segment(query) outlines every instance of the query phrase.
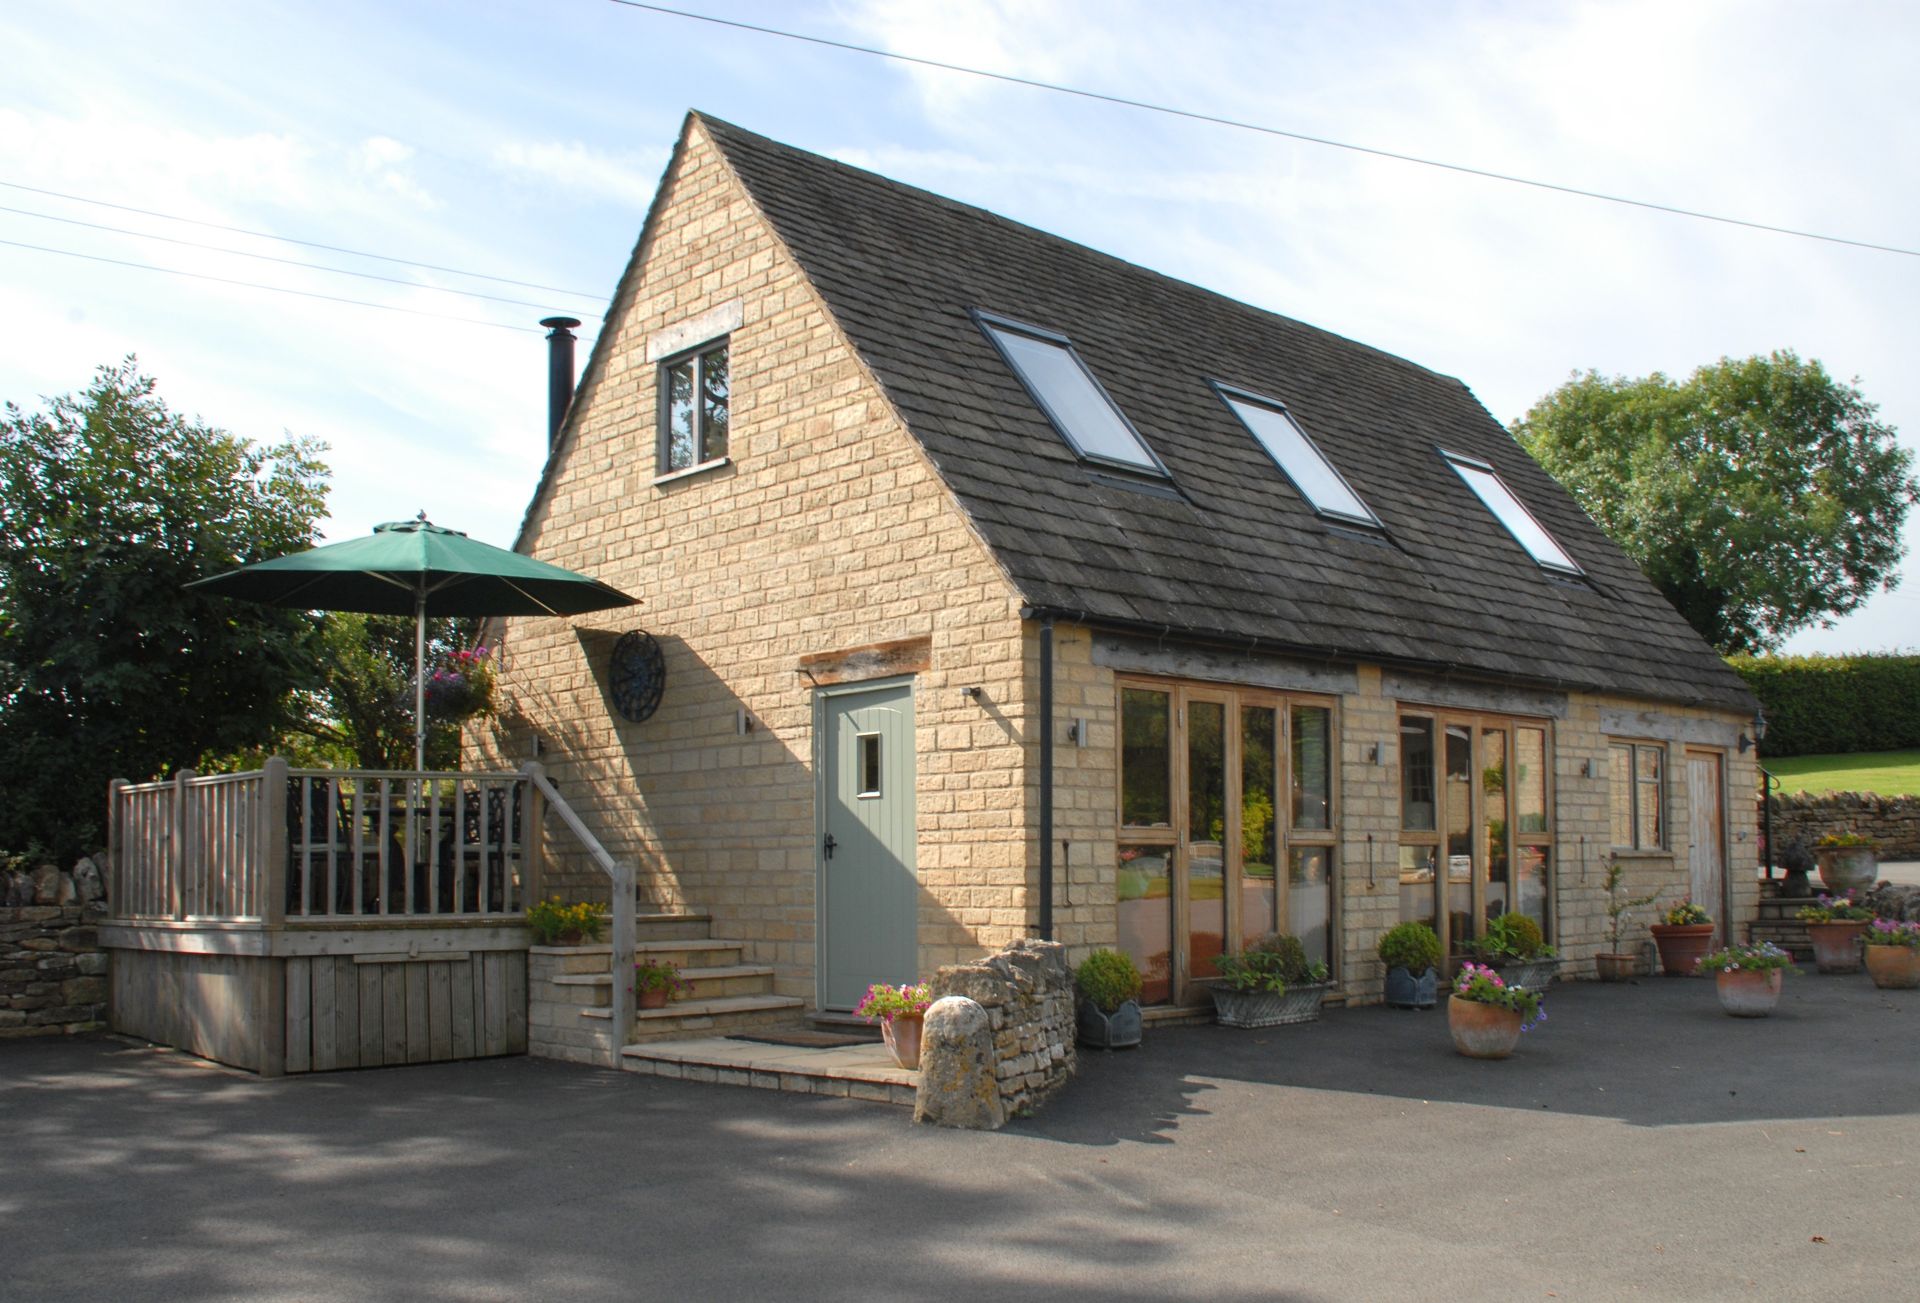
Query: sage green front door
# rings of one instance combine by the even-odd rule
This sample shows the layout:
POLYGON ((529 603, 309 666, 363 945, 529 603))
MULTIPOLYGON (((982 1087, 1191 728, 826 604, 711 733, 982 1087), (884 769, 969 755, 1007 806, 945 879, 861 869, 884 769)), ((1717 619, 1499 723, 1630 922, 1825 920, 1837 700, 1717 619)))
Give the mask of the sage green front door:
POLYGON ((872 983, 896 984, 917 981, 917 907, 913 698, 911 682, 874 687, 822 690, 819 700, 820 913, 819 934, 822 1009, 851 1010, 872 983))

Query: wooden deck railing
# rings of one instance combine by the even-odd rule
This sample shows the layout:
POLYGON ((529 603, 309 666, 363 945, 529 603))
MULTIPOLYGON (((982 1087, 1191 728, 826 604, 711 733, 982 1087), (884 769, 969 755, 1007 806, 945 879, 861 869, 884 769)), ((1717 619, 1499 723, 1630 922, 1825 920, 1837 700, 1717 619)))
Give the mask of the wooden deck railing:
POLYGON ((111 900, 115 917, 130 920, 335 925, 364 919, 459 918, 482 920, 518 919, 539 891, 542 813, 546 795, 527 773, 294 770, 277 757, 259 771, 209 777, 184 771, 168 782, 113 785, 110 795, 111 900))

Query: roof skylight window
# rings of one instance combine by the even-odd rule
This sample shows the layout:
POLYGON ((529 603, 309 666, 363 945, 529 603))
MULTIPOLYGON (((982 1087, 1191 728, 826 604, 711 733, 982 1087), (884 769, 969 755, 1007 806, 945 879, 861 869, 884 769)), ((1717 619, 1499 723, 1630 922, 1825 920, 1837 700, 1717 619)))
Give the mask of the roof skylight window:
POLYGON ((1379 527, 1381 522, 1318 448, 1282 403, 1216 383, 1214 389, 1318 513, 1347 522, 1379 527))
POLYGON ((1547 569, 1578 575, 1584 573, 1579 566, 1508 488, 1489 464, 1441 449, 1442 454, 1468 486, 1538 564, 1547 569))
POLYGON ((978 312, 977 320, 1053 425, 1071 448, 1084 458, 1164 477, 1168 472, 1086 366, 1065 336, 978 312))

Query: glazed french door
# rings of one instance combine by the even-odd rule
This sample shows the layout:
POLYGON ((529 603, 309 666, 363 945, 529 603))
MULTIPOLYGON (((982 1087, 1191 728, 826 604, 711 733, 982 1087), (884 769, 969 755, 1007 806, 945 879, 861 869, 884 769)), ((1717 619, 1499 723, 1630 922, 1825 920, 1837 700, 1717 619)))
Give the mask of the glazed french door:
POLYGON ((1275 931, 1299 934, 1310 957, 1332 962, 1333 725, 1331 703, 1297 701, 1274 694, 1209 687, 1123 682, 1116 902, 1118 941, 1144 972, 1147 1003, 1188 1002, 1204 998, 1196 984, 1217 974, 1217 959, 1275 931))

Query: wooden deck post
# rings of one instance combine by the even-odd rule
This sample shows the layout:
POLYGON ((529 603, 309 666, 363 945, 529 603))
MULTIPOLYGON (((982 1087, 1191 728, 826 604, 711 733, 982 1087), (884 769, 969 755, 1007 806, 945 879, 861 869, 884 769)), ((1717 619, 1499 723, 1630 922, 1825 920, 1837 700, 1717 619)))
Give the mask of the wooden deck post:
POLYGON ((124 866, 126 832, 123 790, 130 785, 126 779, 116 778, 110 781, 108 788, 109 813, 108 830, 107 901, 109 916, 124 917, 128 911, 125 896, 129 877, 124 866))
POLYGON ((172 817, 169 822, 171 871, 168 875, 169 908, 174 920, 185 920, 188 910, 186 886, 188 873, 189 856, 193 850, 193 840, 190 834, 191 819, 188 808, 190 780, 197 775, 190 767, 177 771, 173 783, 172 817))
POLYGON ((523 826, 521 830, 522 860, 521 908, 527 908, 541 900, 544 894, 544 860, 545 854, 544 831, 545 799, 539 780, 545 773, 545 767, 539 761, 523 762, 521 769, 524 779, 523 826))
POLYGON ((266 759, 261 782, 261 795, 259 843, 263 857, 263 879, 259 889, 265 894, 260 905, 260 916, 268 930, 278 929, 284 925, 290 848, 288 822, 289 764, 283 756, 275 755, 266 759))

